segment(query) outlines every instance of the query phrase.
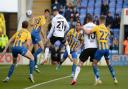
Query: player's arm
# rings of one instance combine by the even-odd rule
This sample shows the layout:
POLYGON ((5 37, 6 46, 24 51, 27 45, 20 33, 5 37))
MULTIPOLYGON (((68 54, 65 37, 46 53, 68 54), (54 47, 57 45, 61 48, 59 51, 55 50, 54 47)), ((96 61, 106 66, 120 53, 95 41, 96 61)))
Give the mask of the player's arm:
POLYGON ((85 32, 83 33, 90 34, 91 34, 97 31, 97 26, 96 26, 91 30, 86 30, 83 26, 81 29, 85 32))
POLYGON ((42 27, 41 31, 41 35, 44 40, 46 39, 45 33, 44 32, 42 27))
POLYGON ((55 26, 54 23, 54 17, 52 21, 52 26, 49 33, 47 37, 47 41, 48 40, 51 38, 54 31, 55 26))
POLYGON ((69 31, 70 26, 69 25, 67 21, 65 21, 65 28, 66 26, 65 31, 65 37, 69 31))

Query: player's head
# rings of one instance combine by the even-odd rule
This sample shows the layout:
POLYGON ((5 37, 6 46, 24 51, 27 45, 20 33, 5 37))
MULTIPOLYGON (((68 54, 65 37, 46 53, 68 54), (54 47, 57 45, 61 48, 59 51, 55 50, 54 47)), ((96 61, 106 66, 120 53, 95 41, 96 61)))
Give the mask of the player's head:
POLYGON ((90 13, 87 17, 87 22, 93 22, 93 18, 91 14, 90 13))
POLYGON ((59 13, 59 10, 57 6, 54 6, 52 9, 54 17, 55 16, 59 13))
POLYGON ((22 28, 26 28, 24 29, 28 28, 28 21, 23 21, 22 24, 22 28))
POLYGON ((33 17, 32 16, 32 10, 27 10, 26 12, 26 16, 29 18, 33 17))
POLYGON ((101 15, 99 21, 100 21, 100 25, 101 24, 105 23, 106 19, 105 16, 101 15))
POLYGON ((51 14, 50 13, 49 9, 45 9, 44 13, 45 17, 47 17, 51 14))
POLYGON ((76 31, 77 31, 81 30, 79 29, 81 25, 80 21, 77 21, 76 26, 76 31))

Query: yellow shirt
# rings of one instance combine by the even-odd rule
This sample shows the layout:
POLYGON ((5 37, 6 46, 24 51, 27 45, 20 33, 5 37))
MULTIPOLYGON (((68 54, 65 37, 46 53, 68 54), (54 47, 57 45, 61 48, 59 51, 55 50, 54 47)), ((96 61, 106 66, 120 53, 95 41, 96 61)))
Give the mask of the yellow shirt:
POLYGON ((16 32, 13 36, 13 37, 15 40, 14 41, 14 45, 12 46, 24 46, 24 44, 27 40, 31 40, 31 36, 30 32, 26 29, 21 29, 20 31, 16 32))
POLYGON ((108 42, 108 37, 110 33, 110 32, 104 24, 100 24, 102 25, 99 25, 93 28, 93 32, 95 32, 97 37, 98 47, 98 48, 102 50, 103 49, 109 49, 108 42))
POLYGON ((80 45, 80 41, 82 40, 82 36, 80 32, 81 31, 77 32, 73 27, 72 30, 71 28, 67 35, 69 38, 68 40, 70 48, 72 51, 80 45))
POLYGON ((46 20, 44 16, 36 16, 38 17, 34 17, 32 22, 33 24, 33 29, 38 30, 36 29, 41 29, 41 25, 42 27, 46 22, 46 20))

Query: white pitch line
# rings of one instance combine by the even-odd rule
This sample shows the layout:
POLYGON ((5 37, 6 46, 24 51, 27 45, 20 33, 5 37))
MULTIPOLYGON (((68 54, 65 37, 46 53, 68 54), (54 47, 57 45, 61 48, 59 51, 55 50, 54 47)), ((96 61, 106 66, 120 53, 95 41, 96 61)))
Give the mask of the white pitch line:
POLYGON ((29 89, 42 85, 56 81, 70 77, 71 76, 66 76, 64 77, 63 77, 51 80, 44 82, 33 85, 29 87, 23 88, 25 89, 29 89))

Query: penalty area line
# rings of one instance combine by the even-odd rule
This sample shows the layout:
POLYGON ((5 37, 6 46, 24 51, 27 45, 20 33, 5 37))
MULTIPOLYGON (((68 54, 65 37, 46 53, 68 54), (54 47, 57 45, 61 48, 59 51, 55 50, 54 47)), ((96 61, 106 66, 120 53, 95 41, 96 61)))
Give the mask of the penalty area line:
POLYGON ((23 88, 26 89, 31 89, 41 85, 47 84, 53 82, 60 80, 65 79, 71 76, 66 76, 64 77, 54 79, 44 82, 33 85, 29 87, 23 88))

